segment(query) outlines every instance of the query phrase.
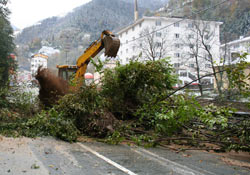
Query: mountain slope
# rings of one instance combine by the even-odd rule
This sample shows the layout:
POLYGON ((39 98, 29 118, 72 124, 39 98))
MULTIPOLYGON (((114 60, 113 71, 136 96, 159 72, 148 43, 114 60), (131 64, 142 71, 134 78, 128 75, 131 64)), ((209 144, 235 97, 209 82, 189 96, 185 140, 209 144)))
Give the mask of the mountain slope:
MULTIPOLYGON (((92 0, 92 1, 77 8, 72 12, 68 14, 64 17, 54 17, 43 20, 40 24, 29 27, 24 29, 22 33, 16 38, 16 44, 22 44, 30 42, 36 38, 41 38, 42 40, 46 40, 56 46, 65 35, 72 40, 74 40, 72 44, 76 46, 84 42, 82 39, 86 33, 90 35, 90 40, 98 38, 101 32, 106 29, 113 30, 120 27, 128 24, 132 22, 134 18, 134 0, 92 0)), ((154 0, 150 1, 146 0, 138 0, 139 8, 139 14, 142 15, 147 9, 154 10, 158 8, 169 0, 154 0)))

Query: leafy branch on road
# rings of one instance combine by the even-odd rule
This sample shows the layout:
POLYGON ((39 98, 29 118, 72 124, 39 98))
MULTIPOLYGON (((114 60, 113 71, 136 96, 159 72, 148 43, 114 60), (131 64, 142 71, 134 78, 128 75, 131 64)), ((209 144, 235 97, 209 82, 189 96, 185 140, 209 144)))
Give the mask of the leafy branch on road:
POLYGON ((66 141, 76 141, 79 135, 85 135, 97 138, 101 138, 108 143, 117 144, 124 142, 130 144, 135 144, 149 147, 158 145, 165 146, 169 144, 175 144, 198 149, 215 150, 235 150, 250 151, 250 122, 249 118, 241 119, 232 114, 233 109, 211 105, 203 105, 193 97, 188 95, 171 95, 174 91, 173 87, 177 80, 172 67, 167 60, 163 59, 158 61, 144 63, 133 61, 126 65, 119 65, 113 69, 104 70, 101 82, 101 88, 94 84, 82 86, 79 91, 68 94, 61 98, 51 109, 43 110, 34 114, 27 112, 24 118, 24 114, 14 113, 14 109, 2 105, 0 115, 0 132, 5 135, 24 136, 34 137, 39 136, 53 136, 66 141))

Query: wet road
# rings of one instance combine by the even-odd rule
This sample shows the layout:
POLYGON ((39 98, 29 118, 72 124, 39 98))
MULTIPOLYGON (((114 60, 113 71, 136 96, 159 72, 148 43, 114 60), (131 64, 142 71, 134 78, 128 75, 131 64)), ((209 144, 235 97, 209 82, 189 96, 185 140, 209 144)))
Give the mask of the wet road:
POLYGON ((50 138, 27 139, 27 138, 18 139, 4 138, 0 138, 0 175, 56 175, 168 175, 239 175, 245 175, 250 174, 250 170, 246 168, 242 168, 234 166, 230 166, 221 161, 221 157, 217 155, 198 151, 191 151, 183 153, 176 153, 170 150, 158 148, 153 148, 147 149, 122 145, 117 146, 94 142, 80 142, 71 144, 50 138))

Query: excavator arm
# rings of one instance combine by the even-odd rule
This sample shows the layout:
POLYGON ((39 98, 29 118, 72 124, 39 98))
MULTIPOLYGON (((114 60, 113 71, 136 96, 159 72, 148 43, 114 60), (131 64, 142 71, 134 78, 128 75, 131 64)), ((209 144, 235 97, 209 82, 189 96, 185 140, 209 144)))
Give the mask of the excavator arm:
POLYGON ((103 31, 99 40, 93 42, 78 59, 76 65, 78 69, 77 70, 75 78, 78 79, 83 79, 87 69, 88 63, 91 61, 89 60, 93 58, 99 53, 100 53, 103 48, 105 48, 105 56, 112 57, 116 57, 118 51, 120 46, 120 40, 113 35, 110 31, 104 30, 106 31, 103 31))
POLYGON ((111 32, 107 30, 103 31, 99 39, 91 43, 90 45, 84 52, 77 60, 76 66, 62 65, 56 67, 59 69, 58 73, 59 77, 61 77, 67 80, 69 79, 68 75, 71 74, 68 72, 76 72, 75 76, 75 80, 80 81, 84 80, 84 74, 86 73, 87 67, 91 59, 93 58, 104 49, 105 49, 105 56, 112 57, 116 57, 120 46, 120 40, 111 32))

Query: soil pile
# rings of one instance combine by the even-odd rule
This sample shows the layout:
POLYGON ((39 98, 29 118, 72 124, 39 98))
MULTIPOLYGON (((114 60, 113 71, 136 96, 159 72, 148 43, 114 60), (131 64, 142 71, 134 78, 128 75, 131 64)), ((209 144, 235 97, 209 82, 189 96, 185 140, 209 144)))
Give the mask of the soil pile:
POLYGON ((46 69, 39 67, 37 74, 35 77, 38 81, 40 85, 39 96, 40 101, 47 107, 51 107, 52 105, 56 103, 60 96, 63 96, 68 92, 69 88, 68 82, 61 78, 56 76, 48 69, 46 69))

